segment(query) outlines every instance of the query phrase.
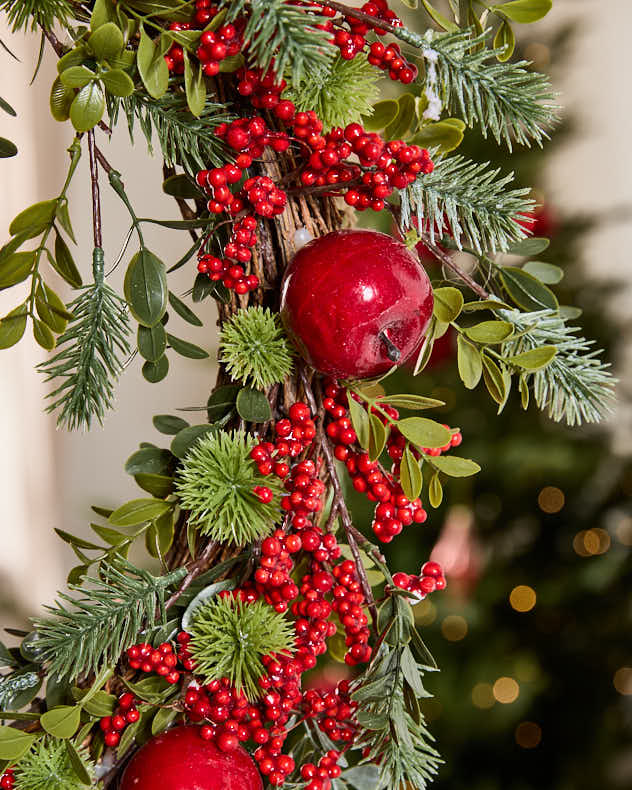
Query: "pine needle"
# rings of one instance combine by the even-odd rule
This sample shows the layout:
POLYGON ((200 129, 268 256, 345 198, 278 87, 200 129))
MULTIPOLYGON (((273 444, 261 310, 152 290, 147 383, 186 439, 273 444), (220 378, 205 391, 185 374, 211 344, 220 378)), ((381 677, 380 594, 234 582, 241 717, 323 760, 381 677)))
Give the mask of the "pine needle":
MULTIPOLYGON (((30 751, 20 759, 15 776, 15 790, 85 790, 87 786, 75 771, 64 740, 45 737, 35 743, 30 751)), ((88 750, 84 747, 75 747, 84 768, 94 783, 96 773, 94 763, 90 760, 88 750)))
POLYGON ((445 229, 460 248, 465 244, 480 253, 485 251, 498 252, 507 250, 510 245, 528 236, 520 221, 534 206, 534 201, 528 197, 530 192, 529 188, 507 189, 513 178, 513 173, 498 178, 501 169, 494 169, 487 163, 478 163, 467 160, 460 156, 453 156, 436 162, 433 173, 419 176, 414 183, 401 192, 401 223, 404 231, 411 228, 412 213, 416 213, 419 228, 427 226, 432 242, 445 229))
POLYGON ((70 681, 98 670, 105 665, 117 662, 123 652, 135 642, 140 632, 166 620, 164 604, 166 592, 186 575, 184 568, 176 570, 158 578, 119 559, 117 565, 102 563, 100 567, 100 578, 85 578, 93 586, 88 588, 70 585, 70 589, 82 593, 82 597, 76 599, 61 592, 55 606, 47 606, 48 617, 33 620, 38 636, 37 645, 43 663, 47 665, 49 676, 56 676, 70 681))
POLYGON ((30 20, 30 30, 34 31, 39 28, 50 30, 57 25, 66 26, 73 15, 73 9, 68 0, 1 0, 0 5, 0 10, 5 12, 9 22, 12 26, 12 32, 29 29, 30 20))

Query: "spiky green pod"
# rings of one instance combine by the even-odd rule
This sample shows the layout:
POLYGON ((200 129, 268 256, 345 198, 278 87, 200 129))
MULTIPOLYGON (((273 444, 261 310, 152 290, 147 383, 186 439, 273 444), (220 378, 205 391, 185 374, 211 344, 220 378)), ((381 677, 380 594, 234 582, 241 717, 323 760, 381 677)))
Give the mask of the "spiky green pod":
POLYGON ((281 326, 279 316, 267 309, 257 306, 241 310, 230 320, 224 324, 220 336, 220 361, 226 364, 227 370, 234 380, 247 384, 251 384, 260 389, 283 381, 292 371, 292 353, 291 348, 281 326))
POLYGON ((266 673, 261 657, 291 651, 294 639, 292 626, 282 614, 276 613, 271 606, 263 601, 247 604, 230 596, 223 598, 217 597, 202 606, 195 615, 191 628, 192 638, 188 645, 196 666, 196 673, 204 678, 205 683, 225 677, 229 678, 232 685, 253 701, 263 692, 258 681, 266 673))
POLYGON ((81 748, 76 750, 91 781, 90 785, 85 784, 75 770, 64 741, 47 737, 36 742, 30 751, 19 762, 15 770, 15 790, 83 790, 93 785, 95 774, 94 765, 89 759, 87 750, 81 748))
POLYGON ((236 545, 244 545, 269 535, 282 516, 279 505, 282 488, 279 479, 273 475, 263 477, 250 457, 250 452, 255 444, 255 438, 240 431, 230 432, 220 431, 205 436, 192 448, 185 458, 175 486, 181 507, 190 512, 189 521, 197 526, 202 533, 219 542, 230 542, 236 545), (256 486, 265 486, 272 491, 274 497, 271 503, 262 503, 253 491, 256 486))

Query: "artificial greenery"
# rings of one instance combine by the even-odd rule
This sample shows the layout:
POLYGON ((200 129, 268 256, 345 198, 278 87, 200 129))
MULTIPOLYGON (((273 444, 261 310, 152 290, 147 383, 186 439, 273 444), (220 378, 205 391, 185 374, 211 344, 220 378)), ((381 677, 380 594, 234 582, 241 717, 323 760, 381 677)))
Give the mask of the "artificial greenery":
POLYGON ((278 504, 281 485, 275 475, 265 476, 260 473, 249 455, 256 442, 253 436, 242 431, 217 431, 204 436, 193 446, 184 459, 176 481, 176 491, 181 505, 189 514, 189 521, 204 535, 208 535, 215 541, 232 543, 238 546, 263 538, 270 533, 281 516, 278 504), (273 503, 262 503, 252 489, 258 486, 268 487, 274 495, 273 503))
POLYGON ((70 585, 70 589, 83 593, 78 599, 61 592, 55 606, 46 606, 47 616, 34 619, 40 660, 46 665, 48 676, 72 680, 98 670, 105 665, 116 663, 125 649, 133 644, 142 629, 150 629, 165 619, 165 598, 167 591, 185 576, 185 570, 179 569, 157 577, 120 559, 115 564, 101 563, 99 578, 85 577, 90 586, 87 591, 82 586, 70 585))
POLYGON ((259 306, 254 306, 240 311, 224 324, 221 330, 219 344, 220 357, 232 379, 262 389, 276 383, 280 383, 292 372, 292 351, 281 325, 279 315, 259 306))
POLYGON ((94 418, 101 424, 106 412, 111 408, 114 396, 114 383, 122 372, 125 358, 130 352, 130 344, 128 340, 129 322, 125 301, 104 281, 103 251, 96 247, 93 259, 94 283, 81 289, 80 295, 68 306, 74 317, 57 342, 58 353, 41 365, 40 369, 46 374, 46 381, 63 381, 47 396, 53 400, 47 408, 48 413, 59 409, 57 424, 72 430, 82 427, 89 429, 94 418))
POLYGON ((83 769, 80 777, 76 765, 70 755, 70 751, 64 740, 58 740, 51 737, 44 737, 36 742, 25 756, 21 758, 15 770, 15 790, 84 790, 92 785, 95 779, 95 767, 89 756, 87 749, 70 746, 74 750, 75 760, 79 760, 83 769))
POLYGON ((238 691, 243 691, 250 701, 256 699, 264 693, 258 681, 265 673, 262 657, 289 652, 293 646, 294 635, 291 623, 264 601, 245 603, 228 595, 213 598, 196 611, 190 630, 192 637, 189 643, 189 649, 196 665, 196 670, 206 683, 226 677, 238 691))
POLYGON ((526 188, 508 188, 513 180, 513 173, 499 177, 500 169, 470 161, 461 156, 452 156, 437 161, 432 173, 420 176, 411 185, 401 192, 401 223, 404 229, 411 228, 412 218, 416 213, 417 227, 427 231, 432 242, 439 241, 444 232, 452 237, 459 248, 465 245, 472 247, 478 252, 485 251, 497 252, 506 250, 513 243, 528 235, 520 221, 535 203, 529 196, 530 190, 526 188))
POLYGON ((379 75, 363 53, 350 60, 346 60, 339 55, 329 63, 316 67, 299 82, 292 84, 283 97, 293 101, 299 111, 315 110, 323 124, 325 132, 336 126, 343 127, 363 116, 370 116, 373 111, 373 105, 379 95, 378 83, 379 75))
POLYGON ((49 30, 56 25, 66 25, 73 16, 72 4, 67 0, 1 0, 0 5, 0 12, 5 12, 13 31, 42 28, 49 30))

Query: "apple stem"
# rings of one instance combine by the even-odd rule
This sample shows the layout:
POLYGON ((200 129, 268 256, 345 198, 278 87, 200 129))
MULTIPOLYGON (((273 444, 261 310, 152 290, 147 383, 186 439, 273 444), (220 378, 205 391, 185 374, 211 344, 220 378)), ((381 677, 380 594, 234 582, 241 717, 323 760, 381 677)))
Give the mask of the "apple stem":
POLYGON ((389 359, 394 362, 398 362, 401 358, 401 352, 398 348, 387 335, 386 330, 381 330, 378 336, 382 342, 386 347, 386 352, 389 359))

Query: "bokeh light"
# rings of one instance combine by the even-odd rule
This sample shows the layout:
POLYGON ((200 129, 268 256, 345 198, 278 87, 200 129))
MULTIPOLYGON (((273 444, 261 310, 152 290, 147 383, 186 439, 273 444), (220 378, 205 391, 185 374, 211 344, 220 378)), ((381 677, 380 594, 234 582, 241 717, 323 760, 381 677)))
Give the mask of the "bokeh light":
POLYGON ((428 599, 423 599, 415 608, 415 620, 418 625, 425 626, 431 625, 435 621, 437 614, 436 606, 428 599))
POLYGON ((542 729, 537 723, 529 721, 523 721, 516 727, 515 734, 516 743, 521 747, 527 749, 532 749, 537 747, 540 743, 542 739, 542 729))
POLYGON ((611 539, 609 534, 606 530, 598 528, 593 528, 578 532, 573 539, 573 549, 579 556, 588 557, 599 555, 605 553, 611 547, 611 539))
POLYGON ((474 706, 481 709, 488 709, 494 706, 496 700, 494 696, 491 684, 487 683, 477 683, 472 690, 471 696, 474 706))
POLYGON ((558 513, 564 507, 565 501, 565 495, 559 488, 551 486, 547 486, 540 490, 538 497, 538 505, 543 512, 550 514, 558 513))
POLYGON ((527 612, 533 609, 536 603, 537 596, 535 590, 529 586, 525 585, 519 585, 514 587, 510 594, 509 599, 511 607, 518 612, 527 612))
POLYGON ((632 695, 632 667, 620 667, 615 673, 613 679, 613 684, 618 693, 624 695, 632 695))
POLYGON ((519 685, 515 679, 508 677, 500 677, 495 682, 493 686, 493 693, 495 700, 503 704, 510 704, 516 701, 520 693, 519 685))
POLYGON ((466 636, 468 629, 467 621, 461 616, 457 615, 448 615, 443 620, 441 624, 441 630, 445 639, 454 642, 462 640, 466 636))

